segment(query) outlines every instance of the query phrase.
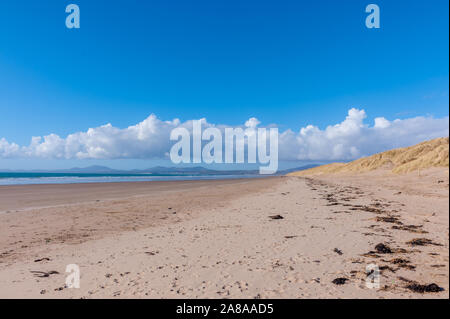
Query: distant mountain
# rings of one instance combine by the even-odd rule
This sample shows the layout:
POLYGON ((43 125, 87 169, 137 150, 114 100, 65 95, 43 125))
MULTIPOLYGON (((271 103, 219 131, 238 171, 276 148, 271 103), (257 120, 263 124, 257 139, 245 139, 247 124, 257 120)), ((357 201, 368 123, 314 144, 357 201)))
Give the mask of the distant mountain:
POLYGON ((51 171, 51 172, 62 173, 97 173, 102 174, 100 173, 107 174, 111 174, 121 172, 118 170, 112 169, 108 167, 104 166, 94 165, 95 166, 91 166, 82 168, 76 167, 68 169, 56 170, 51 171))
POLYGON ((162 174, 166 174, 171 173, 169 174, 180 173, 205 173, 203 174, 212 173, 219 172, 219 171, 207 169, 207 168, 199 166, 195 167, 168 167, 156 166, 158 167, 154 167, 146 169, 139 169, 141 170, 135 169, 128 172, 139 173, 145 173, 162 174))
POLYGON ((120 172, 122 171, 112 169, 108 167, 102 166, 88 166, 90 167, 79 168, 81 167, 76 167, 68 169, 57 169, 53 170, 43 169, 27 169, 29 170, 22 169, 18 170, 6 169, 0 169, 0 172, 23 173, 103 173, 107 174, 111 173, 120 172))

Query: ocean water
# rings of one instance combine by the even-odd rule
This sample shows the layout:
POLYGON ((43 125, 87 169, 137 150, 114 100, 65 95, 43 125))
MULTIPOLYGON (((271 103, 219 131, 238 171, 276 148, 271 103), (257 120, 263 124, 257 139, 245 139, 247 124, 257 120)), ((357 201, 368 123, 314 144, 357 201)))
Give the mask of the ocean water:
POLYGON ((0 172, 0 185, 16 185, 39 184, 61 184, 84 183, 115 182, 157 181, 191 180, 231 179, 236 178, 252 178, 261 177, 264 175, 245 175, 241 174, 237 175, 190 175, 186 174, 180 175, 137 174, 100 174, 78 173, 18 173, 0 172))

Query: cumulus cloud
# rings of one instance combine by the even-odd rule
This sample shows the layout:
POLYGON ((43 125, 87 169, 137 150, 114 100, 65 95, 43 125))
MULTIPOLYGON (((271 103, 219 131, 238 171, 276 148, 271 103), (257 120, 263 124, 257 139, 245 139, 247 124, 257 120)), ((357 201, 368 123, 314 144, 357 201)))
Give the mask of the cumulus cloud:
POLYGON ((280 135, 280 157, 285 159, 302 160, 315 160, 328 161, 351 160, 394 148, 408 146, 430 139, 449 135, 449 117, 438 119, 431 117, 417 117, 402 120, 398 119, 390 121, 382 117, 375 119, 372 126, 364 122, 367 116, 364 110, 352 108, 348 112, 347 118, 340 123, 329 126, 322 130, 315 126, 309 125, 301 129, 298 133, 288 130, 280 135))
POLYGON ((245 122, 245 126, 249 128, 255 128, 261 123, 257 118, 253 117, 251 118, 245 122))
MULTIPOLYGON (((296 132, 289 129, 279 133, 279 160, 295 160, 328 161, 350 160, 369 155, 389 149, 411 145, 425 140, 449 135, 449 129, 448 118, 419 117, 404 119, 389 120, 382 117, 376 118, 372 125, 365 122, 367 116, 364 110, 353 108, 348 111, 347 117, 341 122, 322 129, 314 125, 309 125, 296 132)), ((131 158, 136 159, 167 158, 171 147, 174 143, 170 138, 170 132, 176 127, 184 127, 192 132, 192 121, 181 122, 177 119, 170 121, 162 121, 153 114, 138 124, 121 129, 109 124, 89 129, 85 132, 78 132, 71 134, 64 138, 52 133, 42 137, 32 137, 29 145, 21 146, 8 141, 4 138, 0 138, 0 158, 46 158, 69 159, 116 159, 131 158)), ((239 127, 251 129, 257 128, 261 123, 257 118, 250 118, 239 127)), ((202 127, 216 127, 223 130, 227 126, 208 123, 206 119, 202 119, 202 127)))

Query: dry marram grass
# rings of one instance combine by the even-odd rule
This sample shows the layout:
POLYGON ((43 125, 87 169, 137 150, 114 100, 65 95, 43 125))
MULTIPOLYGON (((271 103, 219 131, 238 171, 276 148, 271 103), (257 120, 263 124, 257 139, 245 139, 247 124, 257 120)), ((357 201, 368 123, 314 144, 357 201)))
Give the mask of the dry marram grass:
POLYGON ((449 137, 446 138, 439 138, 428 141, 409 147, 395 149, 356 160, 349 163, 334 163, 317 167, 302 171, 290 173, 289 176, 301 176, 342 173, 361 173, 376 170, 382 168, 389 169, 394 173, 406 173, 422 169, 434 167, 449 167, 449 137))

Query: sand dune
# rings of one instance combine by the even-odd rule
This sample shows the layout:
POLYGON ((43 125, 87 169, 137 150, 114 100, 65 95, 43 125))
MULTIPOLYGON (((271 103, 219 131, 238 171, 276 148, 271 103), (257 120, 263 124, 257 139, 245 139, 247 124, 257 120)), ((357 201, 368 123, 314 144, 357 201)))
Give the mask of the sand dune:
POLYGON ((449 167, 449 137, 445 138, 440 138, 424 142, 410 147, 395 149, 363 158, 357 160, 349 163, 334 163, 317 167, 302 171, 290 173, 289 176, 305 176, 326 174, 347 173, 360 173, 367 172, 379 169, 386 169, 396 173, 407 173, 421 169, 425 169, 435 167, 449 167))

